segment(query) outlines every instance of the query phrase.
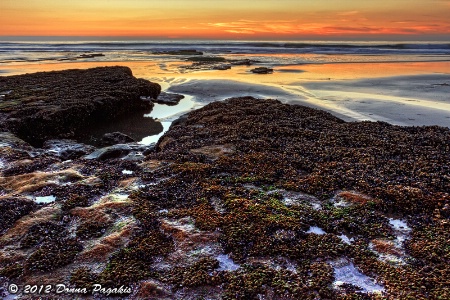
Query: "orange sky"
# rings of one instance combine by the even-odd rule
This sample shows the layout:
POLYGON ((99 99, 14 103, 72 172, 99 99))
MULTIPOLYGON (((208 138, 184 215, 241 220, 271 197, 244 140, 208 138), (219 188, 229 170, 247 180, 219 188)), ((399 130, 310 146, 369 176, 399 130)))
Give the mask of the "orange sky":
POLYGON ((293 39, 316 38, 320 39, 335 38, 347 39, 356 38, 369 39, 373 38, 430 39, 450 40, 450 0, 293 0, 118 0, 0 0, 0 36, 120 36, 166 38, 256 39, 293 39))

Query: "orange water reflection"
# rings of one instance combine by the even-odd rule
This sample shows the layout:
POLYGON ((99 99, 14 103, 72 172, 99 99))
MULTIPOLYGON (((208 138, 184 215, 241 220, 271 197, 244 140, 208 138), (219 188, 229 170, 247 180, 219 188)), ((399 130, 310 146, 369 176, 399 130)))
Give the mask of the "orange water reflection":
POLYGON ((191 79, 224 79, 255 83, 275 85, 282 85, 305 80, 331 80, 354 79, 409 75, 443 73, 450 74, 450 61, 426 62, 350 63, 316 64, 295 65, 274 67, 275 72, 270 75, 253 74, 249 71, 255 66, 235 66, 230 70, 192 71, 182 71, 178 67, 190 64, 185 62, 170 62, 161 67, 161 63, 153 61, 114 61, 110 62, 98 61, 90 62, 74 62, 42 63, 38 64, 32 63, 20 64, 0 65, 0 72, 2 76, 23 74, 44 71, 54 71, 68 69, 83 69, 100 66, 115 66, 119 65, 131 67, 133 74, 138 77, 150 78, 165 77, 191 79))

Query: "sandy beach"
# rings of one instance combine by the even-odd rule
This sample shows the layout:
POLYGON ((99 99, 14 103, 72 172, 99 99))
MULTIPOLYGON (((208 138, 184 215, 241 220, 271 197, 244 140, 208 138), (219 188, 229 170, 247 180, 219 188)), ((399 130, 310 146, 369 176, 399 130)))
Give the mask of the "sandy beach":
POLYGON ((164 90, 193 97, 194 104, 178 108, 175 114, 179 115, 180 111, 187 111, 194 107, 198 108, 209 102, 223 100, 230 97, 251 96, 262 98, 278 99, 286 103, 296 103, 326 110, 348 121, 384 121, 392 124, 413 126, 434 125, 450 127, 450 100, 447 95, 450 88, 450 74, 444 70, 450 70, 450 62, 408 63, 382 63, 370 66, 379 71, 372 73, 366 69, 367 65, 348 64, 337 66, 318 66, 310 65, 275 68, 275 73, 266 75, 251 74, 248 67, 236 67, 230 70, 216 71, 179 72, 179 63, 171 66, 150 62, 87 62, 67 64, 51 64, 40 66, 25 66, 3 67, 3 75, 31 72, 35 70, 55 70, 71 68, 86 68, 95 66, 124 64, 130 67, 135 75, 159 83, 164 90), (390 70, 395 69, 395 76, 391 75, 390 70))

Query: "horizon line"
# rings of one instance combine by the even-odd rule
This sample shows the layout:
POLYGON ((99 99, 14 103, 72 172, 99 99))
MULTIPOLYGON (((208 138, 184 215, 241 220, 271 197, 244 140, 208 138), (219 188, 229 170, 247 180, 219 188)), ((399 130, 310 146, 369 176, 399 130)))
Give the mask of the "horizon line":
POLYGON ((244 42, 249 41, 255 42, 260 41, 262 42, 277 41, 293 42, 298 41, 344 41, 363 42, 376 41, 399 42, 445 42, 450 43, 450 37, 446 36, 415 36, 413 39, 412 36, 408 36, 408 40, 404 38, 407 36, 384 36, 359 37, 355 36, 351 37, 347 36, 333 37, 328 36, 324 37, 313 36, 294 38, 284 38, 280 39, 272 38, 255 38, 251 39, 223 38, 187 37, 176 37, 176 38, 152 36, 95 36, 47 35, 41 35, 37 36, 27 35, 0 35, 0 41, 4 40, 21 41, 36 41, 40 40, 45 41, 99 41, 121 41, 125 40, 136 41, 146 41, 144 40, 158 41, 240 41, 244 42))

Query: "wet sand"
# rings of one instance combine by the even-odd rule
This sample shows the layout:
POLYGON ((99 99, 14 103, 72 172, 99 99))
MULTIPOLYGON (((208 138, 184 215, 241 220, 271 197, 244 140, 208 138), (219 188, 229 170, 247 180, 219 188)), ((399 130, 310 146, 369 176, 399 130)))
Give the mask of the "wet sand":
POLYGON ((347 121, 383 121, 397 125, 409 126, 436 125, 450 127, 450 99, 447 95, 450 91, 450 75, 417 75, 397 77, 362 79, 364 80, 329 81, 304 82, 299 85, 294 84, 281 87, 248 83, 230 80, 202 80, 194 79, 181 84, 170 86, 169 91, 193 96, 196 102, 207 103, 231 97, 253 96, 255 97, 277 99, 285 103, 306 105, 310 107, 323 109, 347 121))
MULTIPOLYGON (((174 110, 173 116, 177 116, 194 108, 198 108, 210 102, 223 100, 230 97, 253 96, 259 98, 272 98, 287 103, 296 103, 315 108, 321 108, 347 121, 383 121, 398 125, 420 126, 425 125, 436 125, 450 127, 450 99, 448 95, 450 88, 450 62, 354 63, 319 64, 283 66, 276 67, 273 74, 263 75, 250 73, 250 69, 255 66, 234 66, 229 70, 192 71, 181 68, 189 63, 173 60, 162 63, 157 61, 84 62, 12 65, 0 67, 2 75, 8 75, 39 71, 60 70, 70 68, 85 68, 100 66, 126 65, 132 69, 135 76, 147 79, 160 84, 164 91, 176 92, 191 97, 192 104, 169 108, 174 110)), ((152 118, 165 118, 166 112, 160 116, 155 111, 152 118)))

